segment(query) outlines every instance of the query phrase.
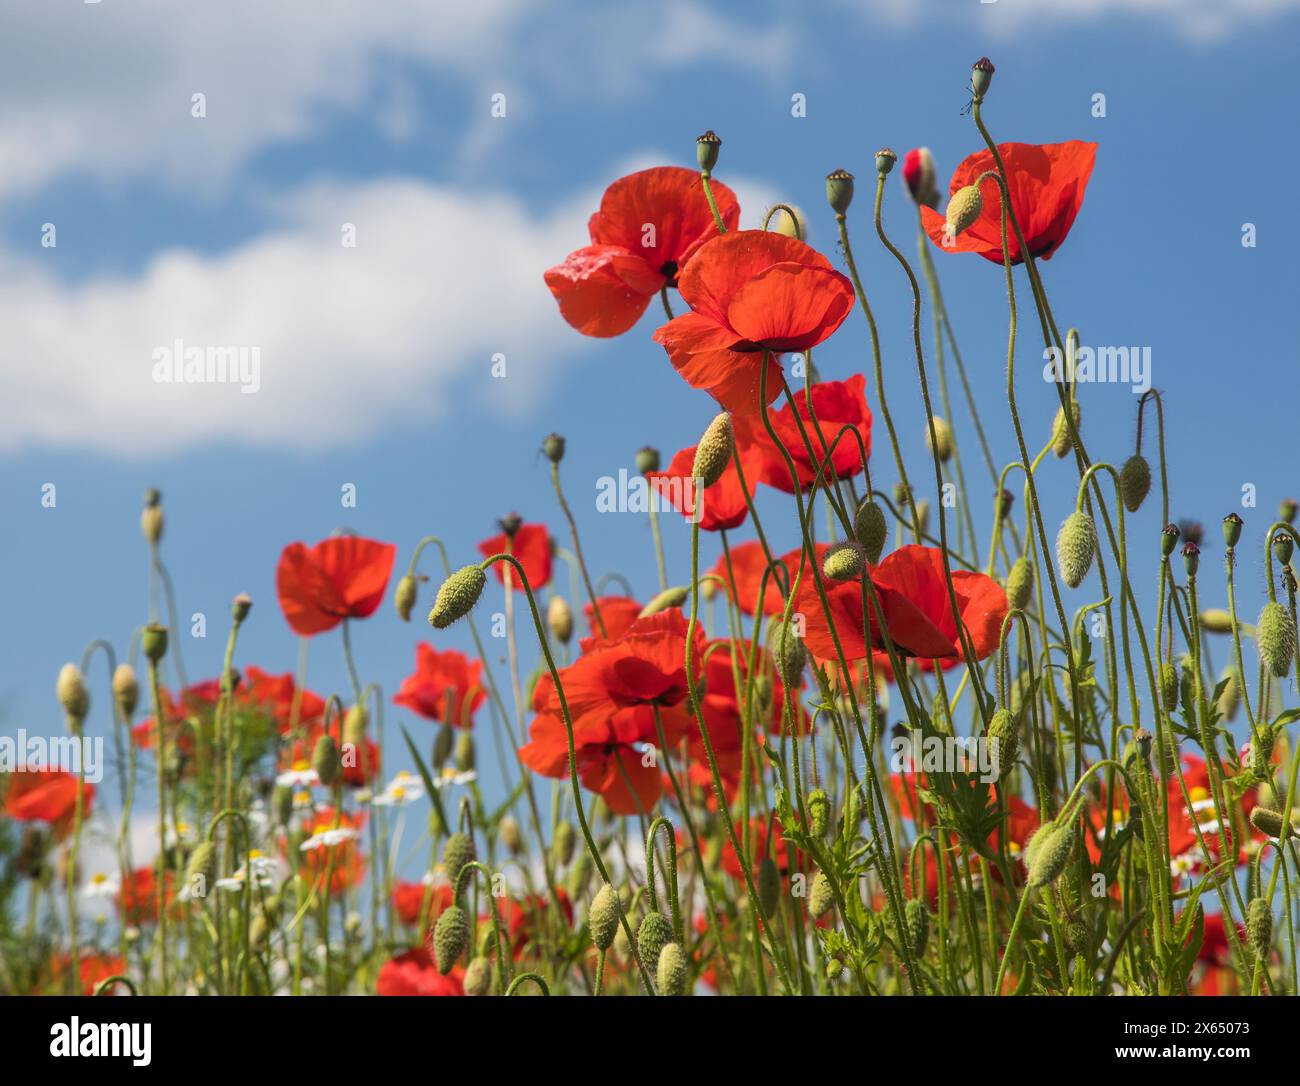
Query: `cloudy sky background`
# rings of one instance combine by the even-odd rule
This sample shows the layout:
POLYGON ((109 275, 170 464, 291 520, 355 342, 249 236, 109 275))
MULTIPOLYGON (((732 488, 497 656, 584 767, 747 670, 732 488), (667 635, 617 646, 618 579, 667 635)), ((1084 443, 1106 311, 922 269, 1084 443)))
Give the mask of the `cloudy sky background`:
MULTIPOLYGON (((5 604, 0 730, 57 731, 54 675, 97 636, 124 647, 147 610, 146 552, 136 526, 144 487, 161 487, 168 515, 164 550, 184 615, 207 614, 208 636, 183 643, 191 679, 218 672, 230 597, 245 590, 256 600, 239 660, 290 671, 298 650, 273 596, 276 556, 290 540, 317 541, 341 526, 400 545, 402 566, 420 535, 439 533, 458 562, 511 510, 548 523, 568 546, 538 442, 553 429, 570 442, 563 473, 595 574, 622 572, 644 598, 657 588, 646 519, 595 513, 596 479, 628 467, 643 443, 671 452, 694 441, 713 410, 677 378, 650 337, 659 307, 621 340, 585 341, 560 320, 540 274, 586 240, 585 223, 606 184, 632 167, 693 161, 695 135, 711 126, 725 138, 718 176, 739 191, 747 225, 778 199, 807 209, 813 243, 838 261, 821 179, 840 165, 867 179, 876 147, 932 146, 943 179, 980 141, 962 108, 970 62, 986 52, 998 66, 985 117, 998 140, 1099 142, 1096 170, 1073 235, 1044 271, 1059 319, 1082 329, 1085 343, 1152 347, 1155 384, 1167 394, 1173 513, 1207 522, 1206 604, 1222 604, 1218 519, 1235 508, 1247 518, 1240 604, 1250 614, 1263 598, 1260 541, 1280 498, 1296 491, 1294 185, 1300 161, 1293 138, 1300 0, 832 0, 806 5, 673 0, 630 7, 549 0, 355 3, 5 3, 0 50, 0 548, 5 604), (151 379, 152 351, 175 341, 259 346, 262 388, 159 385, 151 379), (1258 510, 1240 508, 1245 483, 1258 488, 1258 510), (356 224, 357 247, 340 246, 342 223, 356 224), (1258 247, 1242 248, 1242 224, 1256 224, 1258 247), (346 483, 357 487, 356 509, 339 505, 346 483), (791 117, 794 93, 806 95, 807 117, 791 117), (57 248, 40 245, 45 223, 57 227, 57 248), (490 376, 496 353, 507 358, 507 379, 490 376), (191 116, 192 95, 206 96, 206 118, 191 116), (506 95, 507 116, 491 116, 494 94, 506 95), (1106 95, 1106 117, 1090 114, 1095 93, 1106 95), (42 507, 44 485, 57 487, 57 507, 42 507)), ((936 255, 948 304, 998 460, 1014 456, 1004 388, 1006 299, 1000 270, 976 257, 936 255)), ((925 464, 905 279, 873 237, 862 196, 849 222, 884 340, 888 387, 914 478, 925 464)), ((386 604, 354 637, 363 678, 395 690, 428 626, 400 624, 386 604)), ((1137 398, 1124 386, 1083 389, 1084 428, 1094 457, 1120 463, 1132 450, 1137 398)), ((1047 435, 1056 393, 1042 382, 1033 328, 1022 320, 1019 396, 1031 443, 1047 435)), ((866 327, 856 313, 817 359, 825 377, 844 377, 869 365, 866 327)), ((1153 502, 1129 523, 1135 566, 1152 583, 1159 510, 1153 502)), ((311 685, 324 694, 346 687, 337 635, 313 645, 311 685)), ((957 412, 983 545, 990 490, 965 413, 957 412)), ((1073 506, 1073 470, 1053 460, 1041 474, 1051 524, 1073 506)), ((890 183, 885 222, 902 249, 915 251, 915 222, 900 183, 890 183)), ((687 530, 665 524, 672 582, 688 576, 687 530)), ((763 502, 778 546, 796 542, 787 498, 763 502)), ((96 661, 92 733, 109 727, 106 677, 96 661)), ((436 639, 466 648, 463 630, 436 639)), ((878 452, 878 482, 894 477, 878 452)))

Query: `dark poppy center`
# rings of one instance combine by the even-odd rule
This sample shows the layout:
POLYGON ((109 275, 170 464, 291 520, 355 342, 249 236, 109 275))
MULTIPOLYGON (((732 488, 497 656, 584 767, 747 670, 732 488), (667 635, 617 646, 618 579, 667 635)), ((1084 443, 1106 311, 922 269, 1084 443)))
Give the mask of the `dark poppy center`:
POLYGON ((659 270, 661 275, 663 275, 668 281, 667 285, 676 287, 676 279, 678 272, 678 263, 672 259, 664 263, 659 270))

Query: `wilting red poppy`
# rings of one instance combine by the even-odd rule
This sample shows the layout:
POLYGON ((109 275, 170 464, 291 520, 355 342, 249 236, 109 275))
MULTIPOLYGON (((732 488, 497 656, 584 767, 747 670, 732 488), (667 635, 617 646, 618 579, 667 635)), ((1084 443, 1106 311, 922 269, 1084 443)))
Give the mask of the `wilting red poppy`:
POLYGON ((426 948, 418 947, 391 958, 382 965, 376 979, 376 994, 382 996, 464 996, 463 982, 464 969, 457 965, 446 977, 439 973, 426 948))
MULTIPOLYGON (((1049 260, 1066 238, 1079 211, 1094 164, 1097 144, 1077 141, 1054 144, 1005 143, 997 145, 1007 173, 1011 204, 1032 257, 1049 260)), ((996 263, 1003 264, 1000 188, 992 177, 981 184, 982 210, 977 221, 945 245, 945 216, 930 207, 921 206, 922 225, 933 241, 949 252, 975 252, 996 263)), ((981 174, 996 169, 991 151, 984 149, 969 156, 956 168, 950 184, 950 195, 975 182, 981 174)), ((1013 264, 1023 261, 1014 227, 1008 221, 1008 250, 1013 264)))
POLYGON ((673 365, 690 386, 707 391, 724 407, 740 415, 757 413, 764 351, 768 352, 767 400, 772 400, 781 390, 781 369, 777 358, 782 352, 805 351, 825 341, 847 317, 854 303, 854 289, 846 277, 834 270, 828 260, 803 242, 771 231, 734 231, 710 241, 700 249, 679 279, 679 291, 692 310, 660 327, 653 338, 665 347, 673 365))
POLYGON ((423 642, 416 646, 416 670, 404 679, 393 699, 396 704, 404 706, 428 719, 466 728, 473 726, 472 715, 487 697, 481 678, 482 664, 455 650, 440 652, 423 642))
MULTIPOLYGON (((724 590, 731 594, 733 573, 737 605, 743 614, 753 616, 759 601, 760 584, 768 564, 762 545, 756 541, 752 541, 730 548, 731 563, 729 569, 725 553, 710 571, 722 579, 724 590)), ((784 580, 776 570, 768 576, 761 603, 764 615, 777 615, 783 613, 785 602, 781 588, 793 585, 798 570, 802 549, 798 548, 775 559, 787 570, 784 580)), ((819 563, 829 548, 829 544, 817 543, 814 548, 819 563)), ((812 573, 807 568, 801 585, 811 586, 812 573)))
MULTIPOLYGON (((79 955, 78 969, 80 980, 80 994, 91 997, 99 985, 110 977, 127 974, 128 968, 125 959, 104 953, 93 952, 83 949, 79 955)), ((47 989, 54 992, 62 990, 64 974, 72 967, 71 954, 62 953, 53 956, 50 961, 50 981, 47 989)), ((118 985, 108 991, 114 994, 125 993, 125 989, 118 985)))
POLYGON ((277 591, 281 608, 291 628, 301 636, 310 636, 331 630, 346 618, 366 618, 374 612, 384 597, 396 554, 396 546, 345 534, 327 539, 310 548, 300 542, 291 543, 282 552, 277 570, 277 591))
POLYGON ((751 498, 762 473, 765 460, 762 451, 752 443, 740 441, 738 434, 736 453, 728 463, 719 480, 699 494, 692 475, 696 450, 695 446, 682 449, 674 455, 666 470, 647 473, 653 493, 658 494, 659 500, 691 519, 698 517, 701 530, 714 531, 734 529, 745 521, 748 508, 740 478, 740 471, 744 474, 751 498), (736 456, 741 460, 737 471, 736 456))
MULTIPOLYGON (((4 815, 22 821, 39 821, 49 824, 57 835, 61 836, 71 829, 75 814, 78 779, 74 773, 44 768, 21 768, 0 777, 0 783, 4 788, 4 815)), ((82 786, 82 819, 84 824, 91 814, 95 792, 94 785, 85 782, 82 786)))
POLYGON ((416 925, 420 923, 420 909, 424 906, 426 924, 434 921, 455 900, 450 884, 428 886, 421 882, 409 882, 398 880, 393 886, 392 899, 395 913, 404 925, 416 925))
MULTIPOLYGON (((633 173, 614 182, 603 194, 600 209, 587 224, 592 244, 569 254, 564 263, 548 270, 544 276, 566 322, 585 335, 603 337, 619 335, 632 327, 661 288, 676 285, 680 272, 702 244, 718 235, 698 171, 676 167, 657 167, 633 173)), ((712 190, 725 226, 733 231, 739 219, 739 206, 733 191, 714 180, 712 190)))
MULTIPOLYGON (((640 615, 643 605, 631 597, 617 596, 602 596, 597 598, 606 638, 617 638, 623 636, 640 615)), ((589 601, 583 608, 591 636, 599 636, 600 631, 592 605, 589 601)))
MULTIPOLYGON (((118 891, 117 902, 125 923, 135 925, 156 922, 158 915, 158 893, 157 864, 153 864, 133 870, 123 881, 118 891)), ((170 917, 175 897, 175 873, 169 869, 164 872, 164 902, 170 917)))
MULTIPOLYGON (((552 543, 544 524, 522 524, 512 538, 503 532, 479 543, 479 552, 488 557, 509 551, 522 566, 534 594, 551 581, 552 572, 552 543)), ((508 570, 511 578, 510 582, 517 591, 523 589, 511 563, 502 561, 493 564, 497 578, 504 586, 508 570)))
MULTIPOLYGON (((962 650, 957 627, 949 601, 941 554, 937 548, 907 545, 894 551, 870 572, 887 628, 899 653, 924 660, 962 657, 962 650)), ((968 632, 976 658, 984 659, 997 647, 1003 618, 1009 610, 1004 590, 987 575, 956 569, 951 576, 962 623, 968 632)), ((847 661, 867 658, 861 580, 827 581, 826 591, 839 640, 847 661)), ((796 608, 806 616, 805 642, 809 651, 822 660, 838 659, 830 628, 812 582, 805 578, 796 608)), ((884 641, 868 596, 872 647, 880 648, 884 641)))

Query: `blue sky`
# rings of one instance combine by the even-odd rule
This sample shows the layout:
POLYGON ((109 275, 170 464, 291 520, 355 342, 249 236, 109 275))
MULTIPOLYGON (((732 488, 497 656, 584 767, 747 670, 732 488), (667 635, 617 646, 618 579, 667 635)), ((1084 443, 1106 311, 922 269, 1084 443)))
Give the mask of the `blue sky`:
MULTIPOLYGON (((512 509, 566 537, 538 444, 553 429, 569 439, 563 474, 594 573, 622 572, 644 598, 657 588, 646 519, 595 513, 596 479, 628 467, 644 443, 672 452, 696 439, 714 409, 675 375, 651 337, 658 309, 620 340, 585 341, 560 320, 540 275, 586 241, 585 222, 608 182, 634 167, 693 161, 695 135, 712 126, 725 140, 717 176, 737 188, 748 225, 777 199, 807 210, 811 242, 838 262, 822 178, 842 165, 861 179, 849 226, 883 335, 888 389, 913 477, 926 478, 906 280, 872 236, 866 196, 876 148, 932 147, 942 182, 980 140, 962 108, 970 63, 987 53, 999 68, 984 116, 998 140, 1098 142, 1097 167, 1071 238, 1043 270, 1059 317, 1091 344, 1151 346, 1154 384, 1167 395, 1172 513, 1207 523, 1206 605, 1223 604, 1217 521, 1234 508, 1247 518, 1239 603, 1250 616, 1263 598, 1259 542, 1280 498, 1300 490, 1293 466, 1296 271, 1287 238, 1300 157, 1293 131, 1300 5, 1293 2, 1089 0, 641 4, 482 2, 466 15, 432 3, 135 5, 4 3, 6 32, 0 46, 0 461, 6 630, 0 682, 0 729, 58 732, 55 674, 97 636, 120 647, 146 615, 146 557, 137 522, 144 488, 162 489, 168 518, 164 550, 184 615, 207 614, 208 638, 183 645, 191 679, 219 670, 229 598, 246 590, 255 601, 239 658, 279 672, 294 667, 297 646, 274 600, 274 570, 281 547, 344 527, 399 545, 402 566, 420 535, 439 533, 458 562, 512 509), (151 350, 173 340, 261 347, 262 390, 153 384, 151 350), (1242 485, 1257 487, 1259 509, 1241 509, 1242 485), (357 248, 339 245, 341 224, 356 224, 357 248), (56 224, 58 247, 41 247, 43 223, 56 224), (507 356, 507 379, 490 376, 495 353, 507 356), (343 484, 357 487, 357 508, 340 506, 343 484), (806 95, 807 116, 791 116, 793 93, 806 95), (1244 223, 1255 223, 1258 245, 1241 246, 1244 223), (495 93, 506 94, 506 117, 490 116, 495 93), (1091 116, 1093 94, 1106 95, 1106 117, 1091 116), (206 95, 206 117, 191 116, 194 93, 206 95), (57 506, 41 506, 47 483, 57 486, 57 506)), ((1014 456, 1004 386, 1006 303, 1001 270, 976 257, 935 253, 949 308, 999 462, 1014 456)), ((392 696, 429 627, 398 622, 388 605, 354 632, 361 672, 392 696)), ((1094 457, 1120 463, 1132 450, 1137 398, 1123 385, 1083 389, 1084 432, 1094 457)), ((1030 322, 1021 321, 1019 397, 1031 444, 1046 437, 1055 404, 1030 322)), ((858 312, 817 356, 824 377, 846 377, 870 364, 867 332, 858 312)), ((956 412, 982 544, 991 494, 964 411, 956 412)), ((337 634, 313 645, 310 686, 325 694, 347 686, 337 634)), ((1136 569, 1152 585, 1159 507, 1151 502, 1129 524, 1136 569)), ((1053 460, 1040 475, 1050 526, 1073 506, 1073 469, 1053 460)), ((886 198, 886 227, 908 255, 915 251, 914 213, 895 177, 886 198)), ((677 519, 664 524, 672 582, 688 577, 688 533, 677 519)), ((761 507, 780 544, 795 543, 789 499, 768 494, 761 507)), ((91 733, 109 726, 105 675, 94 672, 91 733)), ((894 479, 881 426, 873 459, 879 484, 894 479)), ((454 629, 435 643, 468 647, 466 632, 454 629)))

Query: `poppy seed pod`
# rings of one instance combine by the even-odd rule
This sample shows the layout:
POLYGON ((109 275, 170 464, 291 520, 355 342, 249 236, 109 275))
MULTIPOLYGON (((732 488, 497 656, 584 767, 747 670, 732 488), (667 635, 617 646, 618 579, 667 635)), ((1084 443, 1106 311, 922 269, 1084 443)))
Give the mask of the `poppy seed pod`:
POLYGON ((995 497, 995 512, 998 519, 1003 520, 1007 518, 1013 508, 1014 500, 1014 496, 1010 490, 1002 488, 995 497))
POLYGON ((897 161, 897 155, 889 148, 883 148, 875 153, 875 163, 878 174, 882 176, 887 176, 893 169, 897 161))
POLYGON ((397 613, 403 622, 409 621, 418 597, 418 585, 415 576, 406 573, 399 581, 396 588, 394 598, 394 605, 397 613))
MULTIPOLYGON (((1058 459, 1066 457, 1072 448, 1071 428, 1067 421, 1063 408, 1058 407, 1053 423, 1051 438, 1052 449, 1054 454, 1058 459)), ((1071 399, 1070 404, 1070 416, 1075 431, 1079 430, 1081 420, 1081 408, 1078 400, 1071 399)))
POLYGON ((809 895, 809 911, 814 919, 820 919, 829 913, 834 906, 834 894, 829 880, 823 871, 818 871, 811 884, 809 895))
POLYGON ((1161 694, 1163 706, 1167 712, 1172 711, 1177 708, 1179 699, 1180 677, 1177 665, 1171 661, 1162 665, 1161 674, 1161 694))
POLYGON ((855 542, 843 542, 832 546, 824 556, 822 569, 825 577, 832 580, 845 580, 860 576, 865 568, 865 556, 860 545, 855 542))
POLYGON ((995 712, 990 722, 987 733, 988 744, 1000 777, 1004 777, 1014 765, 1018 754, 1018 729, 1016 720, 1007 709, 1001 708, 995 712))
POLYGON ((867 562, 873 566, 879 561, 888 532, 885 516, 880 506, 868 498, 859 505, 854 518, 854 535, 863 549, 867 562))
POLYGON ((673 931, 670 923, 661 913, 652 910, 646 914, 639 927, 637 936, 638 950, 642 962, 648 971, 656 971, 660 955, 664 947, 673 940, 673 931))
POLYGON ((1234 548, 1240 540, 1243 523, 1243 519, 1233 511, 1223 518, 1223 537, 1228 548, 1234 548))
POLYGON ((1209 608, 1201 611, 1199 618, 1202 630, 1211 633, 1229 634, 1233 631, 1233 623, 1230 613, 1224 609, 1214 608, 1209 608))
POLYGON ((1190 541, 1184 544, 1181 552, 1184 559, 1185 572, 1189 578, 1194 578, 1198 572, 1200 550, 1198 544, 1190 541))
POLYGON ((797 635, 792 622, 787 624, 775 618, 770 626, 769 643, 777 673, 785 685, 792 687, 798 686, 806 663, 806 649, 802 641, 797 635))
POLYGON ((600 950, 607 950, 611 945, 620 926, 620 904, 617 895, 610 884, 605 883, 594 897, 588 911, 588 919, 589 929, 593 944, 600 950))
POLYGON ((563 597, 557 595, 550 598, 547 609, 547 621, 548 627, 553 637, 562 644, 567 644, 572 637, 574 626, 572 611, 567 602, 563 597))
POLYGON ((986 57, 982 57, 972 66, 971 81, 971 90, 975 98, 982 99, 988 90, 995 71, 993 63, 986 57))
POLYGON ((940 416, 932 416, 934 441, 932 441, 931 430, 928 425, 925 430, 925 441, 927 448, 933 455, 936 451, 940 461, 946 463, 951 459, 954 449, 954 439, 951 427, 947 421, 940 416))
POLYGON ((88 713, 90 701, 89 693, 80 670, 75 664, 67 663, 60 670, 56 684, 56 691, 59 702, 70 722, 79 727, 88 713))
POLYGON ((904 908, 904 919, 907 930, 906 934, 911 952, 915 956, 923 955, 928 939, 929 929, 929 911, 924 901, 913 898, 906 902, 904 908))
POLYGON ((1300 507, 1294 498, 1286 498, 1280 503, 1278 515, 1280 519, 1289 524, 1294 523, 1300 507))
POLYGON ((686 957, 680 944, 673 942, 666 943, 660 952, 656 972, 657 989, 661 996, 682 996, 686 994, 688 974, 686 957))
POLYGON ((1121 495, 1125 508, 1131 513, 1136 513, 1149 493, 1152 482, 1150 467, 1145 457, 1138 453, 1132 456, 1124 463, 1119 474, 1119 482, 1121 495))
POLYGON ((843 169, 838 169, 827 175, 826 181, 826 193, 828 203, 837 215, 844 215, 851 204, 854 194, 854 175, 843 169))
POLYGON ((978 183, 962 187, 951 196, 947 207, 943 234, 944 244, 951 246, 954 242, 956 237, 978 221, 982 212, 982 198, 978 183))
POLYGON ((661 592, 651 599, 641 611, 637 617, 646 617, 672 608, 681 607, 690 596, 690 589, 686 586, 673 586, 661 592))
POLYGON ((1256 896, 1249 902, 1246 918, 1246 928, 1248 941, 1252 950, 1258 958, 1263 959, 1268 956, 1271 945, 1273 917, 1267 901, 1262 896, 1256 896))
POLYGON ((572 824, 566 821, 562 821, 556 827, 552 844, 554 860, 559 867, 567 866, 572 859, 575 849, 576 837, 572 824))
POLYGON ((701 171, 707 174, 711 172, 718 160, 722 139, 710 129, 697 138, 697 161, 701 171))
POLYGON ((120 713, 128 722, 132 717, 138 704, 139 694, 139 683, 134 669, 129 664, 123 663, 117 666, 112 676, 112 692, 120 713))
POLYGON ((472 959, 466 969, 463 980, 463 988, 467 996, 484 996, 490 993, 492 982, 492 963, 487 957, 480 955, 472 959))
POLYGON ((560 463, 564 456, 566 444, 564 437, 555 433, 551 433, 544 438, 542 444, 542 451, 549 461, 554 464, 560 463))
POLYGON ((773 916, 778 906, 781 887, 780 871, 771 856, 764 856, 758 867, 756 880, 759 903, 764 915, 769 917, 773 916))
POLYGON ((435 962, 438 972, 444 975, 449 973, 469 945, 470 929, 467 913, 458 905, 452 903, 439 916, 432 931, 432 939, 435 962))
POLYGON ((1006 584, 1006 593, 1012 608, 1023 611, 1029 602, 1034 584, 1033 565, 1023 556, 1015 561, 1007 577, 1006 584))
POLYGON ((1045 823, 1032 837, 1027 847, 1025 856, 1028 867, 1028 885, 1032 887, 1042 887, 1054 882, 1064 871, 1073 849, 1075 832, 1073 816, 1045 823))
POLYGON ((1289 565, 1294 549, 1294 540, 1288 532, 1278 532, 1273 539, 1273 545, 1274 553, 1279 563, 1284 566, 1289 565))
POLYGON ((216 864, 216 854, 214 845, 209 841, 205 839, 198 844, 190 854, 186 867, 185 878, 187 883, 193 884, 195 879, 201 877, 203 881, 205 894, 207 887, 211 885, 215 876, 216 864))
POLYGON ((1163 528, 1161 534, 1161 547, 1162 555, 1166 558, 1172 555, 1175 548, 1180 537, 1180 531, 1177 525, 1170 523, 1163 528))
MULTIPOLYGON (((1275 810, 1261 806, 1255 806, 1250 813, 1250 820, 1253 826, 1269 838, 1280 839, 1283 832, 1283 821, 1281 813, 1275 810)), ((1291 832, 1288 828, 1287 837, 1291 836, 1291 832)))
POLYGON ((824 789, 818 788, 809 792, 806 802, 810 823, 810 827, 814 836, 822 837, 826 834, 830 821, 830 800, 824 789))
POLYGON ((636 470, 642 475, 659 470, 661 462, 660 453, 658 449, 649 446, 645 446, 637 451, 635 459, 636 470))
POLYGON ((160 502, 161 496, 158 490, 151 488, 146 491, 145 507, 141 515, 141 530, 146 541, 152 545, 157 544, 162 538, 164 527, 164 517, 160 502))
POLYGON ((1056 545, 1058 565, 1062 576, 1069 588, 1078 588, 1088 573, 1092 562, 1095 545, 1095 529, 1091 517, 1081 511, 1075 511, 1064 521, 1058 534, 1056 545))
POLYGON ((720 480, 731 458, 733 434, 730 412, 719 412, 702 436, 696 448, 692 471, 692 475, 700 487, 706 489, 720 480))
POLYGON ((1270 669, 1274 676, 1282 678, 1289 673, 1296 648, 1296 628, 1291 616, 1283 605, 1272 600, 1262 608, 1256 627, 1256 643, 1260 658, 1270 669))
POLYGON ((442 858, 446 874, 455 891, 459 876, 465 866, 475 860, 476 854, 474 842, 467 834, 458 831, 449 835, 444 845, 442 858))
POLYGON ((336 742, 330 734, 324 734, 317 741, 313 751, 312 766, 323 786, 331 788, 338 778, 340 769, 339 751, 336 742))
POLYGON ((486 585, 486 575, 479 565, 467 565, 451 574, 440 587, 428 617, 430 625, 438 629, 444 629, 469 613, 477 603, 486 585))

